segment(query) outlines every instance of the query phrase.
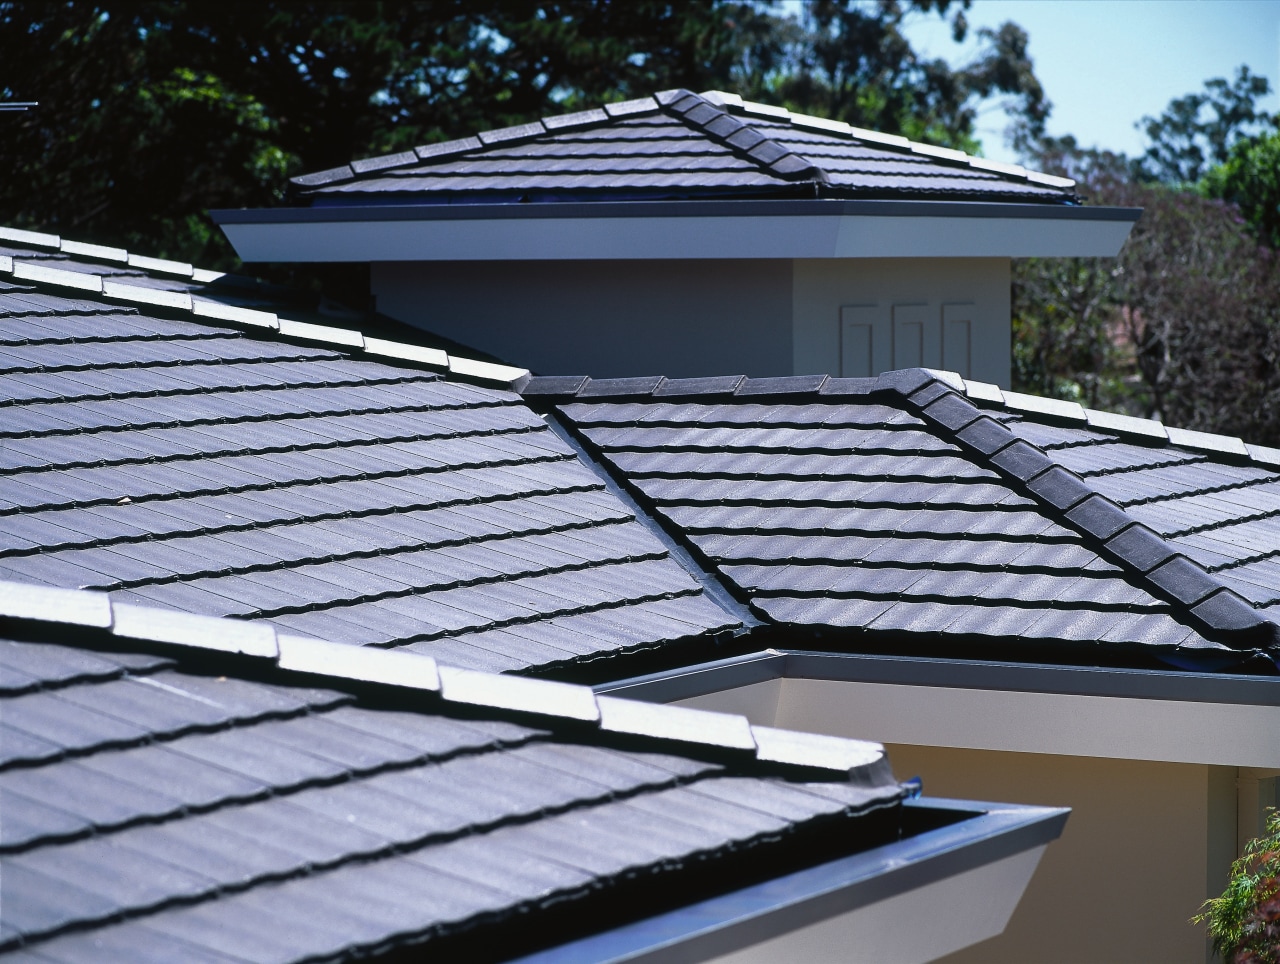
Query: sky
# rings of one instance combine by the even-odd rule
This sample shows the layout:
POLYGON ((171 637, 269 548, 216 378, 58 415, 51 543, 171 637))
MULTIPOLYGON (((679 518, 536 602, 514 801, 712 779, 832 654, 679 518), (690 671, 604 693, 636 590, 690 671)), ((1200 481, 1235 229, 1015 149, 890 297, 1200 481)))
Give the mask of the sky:
MULTIPOLYGON (((1233 78, 1240 63, 1268 79, 1274 89, 1280 81, 1280 0, 975 0, 966 15, 971 27, 970 39, 963 47, 952 42, 948 28, 935 16, 915 17, 906 34, 918 52, 959 66, 974 55, 977 27, 993 27, 1011 20, 1027 31, 1035 72, 1053 106, 1047 129, 1054 136, 1073 134, 1081 144, 1140 156, 1145 148, 1144 136, 1133 126, 1145 115, 1158 116, 1173 98, 1202 89, 1204 81, 1216 77, 1233 78)), ((989 105, 980 116, 978 133, 987 157, 1010 162, 1018 160, 1002 141, 1006 118, 997 105, 989 105)), ((1271 111, 1280 111, 1280 98, 1273 92, 1262 104, 1271 111)))

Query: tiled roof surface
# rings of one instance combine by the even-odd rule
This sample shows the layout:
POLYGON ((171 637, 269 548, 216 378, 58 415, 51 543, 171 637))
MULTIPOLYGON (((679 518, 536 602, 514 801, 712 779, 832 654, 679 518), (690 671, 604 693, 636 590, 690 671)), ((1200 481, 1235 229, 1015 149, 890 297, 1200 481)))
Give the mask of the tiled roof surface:
POLYGON ((750 102, 717 91, 699 95, 677 90, 642 99, 425 147, 295 178, 293 187, 303 195, 328 202, 358 203, 360 196, 388 194, 447 200, 453 197, 536 200, 576 197, 618 198, 772 196, 867 198, 938 198, 1063 203, 1073 200, 1074 182, 970 156, 750 102))
POLYGON ((736 625, 563 442, 510 391, 448 379, 430 367, 442 359, 449 372, 505 373, 503 369, 233 306, 205 298, 157 306, 144 303, 156 289, 85 271, 85 264, 53 269, 20 253, 0 256, 0 578, 111 592, 115 598, 191 612, 268 622, 290 632, 437 655, 455 665, 501 671, 562 669, 614 654, 709 638, 736 625))
POLYGON ((784 625, 858 631, 858 645, 930 644, 951 652, 959 639, 1006 647, 1002 652, 1033 659, 1067 654, 1106 661, 1158 658, 1205 667, 1235 665, 1264 651, 1263 672, 1280 652, 1276 528, 1279 454, 1223 440, 1108 416, 919 370, 866 379, 532 379, 525 396, 554 408, 601 461, 761 617, 784 625), (999 408, 987 416, 974 402, 999 408))
POLYGON ((620 913, 644 917, 671 899, 695 900, 806 857, 834 837, 871 843, 897 820, 890 809, 902 798, 879 745, 753 727, 740 718, 596 696, 587 687, 440 668, 428 658, 240 630, 225 620, 184 617, 111 603, 101 595, 0 584, 0 855, 3 865, 0 950, 18 960, 73 962, 194 962, 342 960, 415 942, 452 959, 469 959, 486 939, 512 953, 532 944, 549 916, 559 942, 605 927, 620 913))

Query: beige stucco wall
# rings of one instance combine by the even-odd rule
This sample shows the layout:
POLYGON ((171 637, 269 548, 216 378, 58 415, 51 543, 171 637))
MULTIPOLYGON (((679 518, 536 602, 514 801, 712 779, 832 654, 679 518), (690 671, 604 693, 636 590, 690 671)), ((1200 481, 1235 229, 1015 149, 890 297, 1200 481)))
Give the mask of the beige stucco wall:
POLYGON ((921 774, 928 795, 976 799, 990 798, 1073 808, 1062 837, 1049 848, 1003 934, 943 959, 948 964, 995 964, 1032 961, 1053 964, 1159 962, 1199 964, 1207 959, 1203 932, 1187 922, 1208 894, 1221 891, 1235 846, 1235 768, 898 745, 889 745, 890 758, 899 777, 921 774))
POLYGON ((950 370, 975 379, 1010 387, 1011 363, 1010 259, 1004 258, 885 258, 859 259, 796 260, 794 264, 793 299, 794 347, 793 368, 796 374, 825 373, 860 376, 898 368, 919 366, 950 370))
MULTIPOLYGON (((1182 720, 1217 732, 1233 711, 1259 708, 1139 701, 1053 695, 988 692, 966 701, 962 690, 789 679, 770 681, 680 701, 685 705, 743 714, 754 722, 884 741, 897 777, 921 776, 927 796, 1072 807, 1064 836, 1050 847, 1004 934, 945 960, 949 964, 1163 962, 1200 964, 1209 958, 1203 932, 1186 923, 1206 897, 1220 893, 1241 841, 1257 831, 1261 807, 1275 798, 1275 768, 1184 762, 1208 759, 1184 737, 1172 748, 1162 738, 1182 720), (1114 737, 1101 747, 1091 724, 1096 721, 1114 737), (992 748, 1000 744, 1037 747, 1039 753, 992 748), (1173 762, 1159 756, 1178 749, 1173 762), (1069 747, 1090 746, 1087 756, 1069 747)), ((1268 715, 1249 724, 1263 739, 1275 729, 1268 715)), ((1218 759, 1232 756, 1228 741, 1218 739, 1218 759)), ((1241 760, 1274 747, 1243 747, 1241 760)))

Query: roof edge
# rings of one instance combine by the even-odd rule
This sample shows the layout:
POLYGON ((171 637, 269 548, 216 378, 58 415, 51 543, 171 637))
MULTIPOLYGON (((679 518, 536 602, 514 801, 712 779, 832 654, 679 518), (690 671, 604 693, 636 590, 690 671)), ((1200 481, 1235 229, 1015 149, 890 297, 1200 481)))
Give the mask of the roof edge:
MULTIPOLYGON (((1136 520, 1113 501, 1095 492, 1082 477, 1056 464, 1043 450, 1018 438, 1006 425, 985 415, 970 398, 968 384, 959 374, 925 369, 912 369, 883 373, 875 378, 838 378, 824 375, 726 379, 531 377, 521 390, 526 401, 538 406, 556 406, 573 402, 653 400, 690 402, 757 399, 773 401, 836 401, 849 397, 879 397, 919 416, 936 434, 958 445, 968 457, 993 471, 1037 502, 1051 519, 1081 535, 1090 546, 1114 562, 1147 591, 1182 608, 1181 621, 1238 651, 1270 652, 1273 660, 1280 654, 1280 625, 1268 620, 1249 603, 1158 533, 1136 520)), ((1084 410, 1070 403, 997 390, 1004 405, 1010 399, 1018 411, 1059 420, 1089 422, 1084 410)), ((1255 458, 1242 441, 1175 431, 1171 437, 1166 430, 1165 444, 1177 444, 1183 436, 1222 454, 1255 458)), ((1150 440, 1155 432, 1142 420, 1108 423, 1104 416, 1092 422, 1104 432, 1119 427, 1150 440)), ((974 395, 993 399, 993 387, 974 382, 974 395)), ((1258 449, 1265 458, 1275 450, 1258 449)))
MULTIPOLYGON (((460 381, 518 391, 531 376, 527 369, 453 355, 439 349, 366 336, 361 331, 294 320, 269 312, 229 305, 209 298, 118 282, 102 275, 47 266, 22 260, 19 256, 0 256, 0 276, 8 275, 14 281, 83 293, 134 308, 143 307, 259 333, 270 331, 283 338, 360 352, 371 360, 428 369, 460 381)), ((77 257, 89 256, 187 278, 204 285, 224 276, 218 272, 204 272, 186 265, 122 253, 125 258, 83 253, 86 246, 52 235, 0 227, 0 242, 62 252, 77 257)))
POLYGON ((47 632, 79 628, 109 647, 133 645, 175 654, 203 653, 250 660, 268 670, 308 679, 393 689, 445 704, 534 718, 546 725, 587 727, 611 738, 644 740, 724 755, 791 776, 846 781, 868 788, 896 785, 882 744, 755 726, 744 716, 649 703, 596 694, 591 687, 536 678, 442 666, 431 656, 373 647, 361 647, 280 633, 268 624, 113 602, 106 593, 0 580, 0 620, 33 625, 47 632))

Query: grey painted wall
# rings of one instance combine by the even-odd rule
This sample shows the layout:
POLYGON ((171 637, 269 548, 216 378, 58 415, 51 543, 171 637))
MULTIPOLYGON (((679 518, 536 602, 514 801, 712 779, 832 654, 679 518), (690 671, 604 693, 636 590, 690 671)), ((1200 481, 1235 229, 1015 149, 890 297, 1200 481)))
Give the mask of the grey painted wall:
POLYGON ((435 262, 373 263, 372 286, 380 312, 543 374, 589 374, 595 377, 665 374, 669 376, 825 374, 855 376, 908 367, 942 368, 1008 388, 1011 380, 1010 261, 1006 258, 872 258, 868 259, 435 262))
POLYGON ((476 263, 376 263, 371 266, 371 284, 379 312, 480 349, 541 374, 589 374, 595 377, 663 374, 671 377, 722 374, 770 375, 788 373, 791 362, 792 263, 783 260, 480 262, 476 263))

